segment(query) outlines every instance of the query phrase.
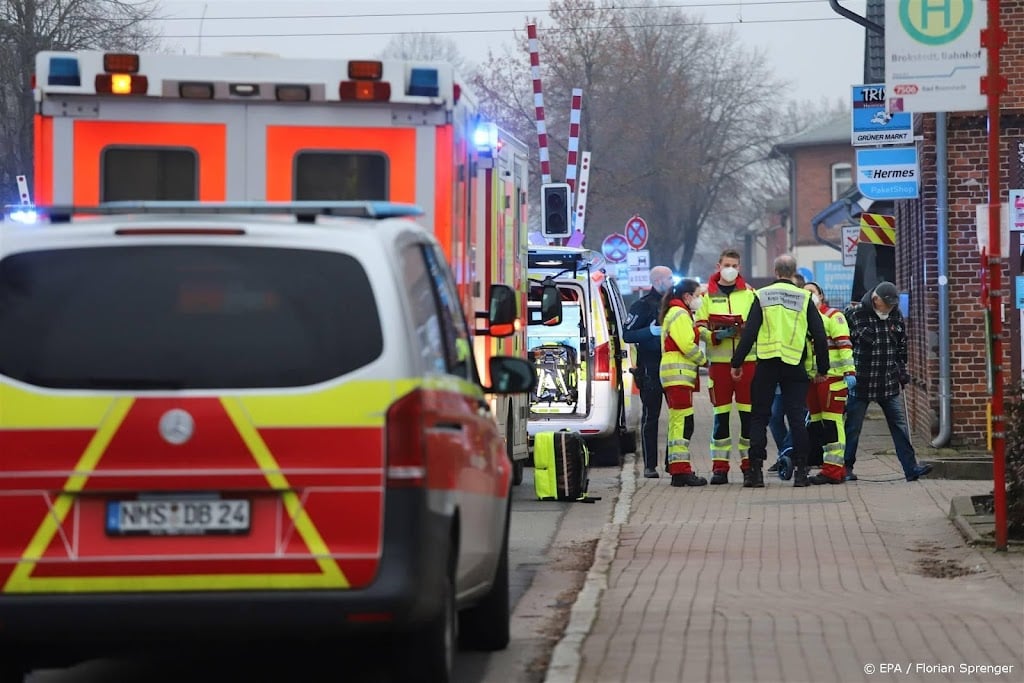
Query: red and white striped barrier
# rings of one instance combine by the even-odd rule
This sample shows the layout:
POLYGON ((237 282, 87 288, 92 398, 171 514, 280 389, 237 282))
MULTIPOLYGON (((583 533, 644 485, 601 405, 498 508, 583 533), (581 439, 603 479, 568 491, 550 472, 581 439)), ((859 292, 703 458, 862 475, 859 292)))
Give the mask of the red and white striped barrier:
POLYGON ((566 181, 570 188, 570 193, 575 194, 576 188, 581 112, 583 90, 575 87, 572 91, 569 135, 568 142, 568 150, 566 172, 566 181))
POLYGON ((548 144, 544 115, 543 93, 540 75, 540 65, 536 24, 530 23, 527 28, 534 96, 541 176, 541 183, 546 184, 552 182, 551 177, 548 144))

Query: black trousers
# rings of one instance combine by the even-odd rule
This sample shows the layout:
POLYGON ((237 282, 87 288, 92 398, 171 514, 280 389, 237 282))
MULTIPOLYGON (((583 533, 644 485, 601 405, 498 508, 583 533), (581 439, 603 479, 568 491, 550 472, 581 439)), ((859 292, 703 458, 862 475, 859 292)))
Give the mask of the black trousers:
POLYGON ((658 449, 660 415, 664 399, 662 387, 660 380, 660 365, 650 364, 642 364, 637 369, 635 377, 639 384, 642 407, 641 428, 642 445, 645 469, 656 469, 660 460, 658 449))
POLYGON ((794 467, 806 467, 809 451, 809 440, 804 418, 807 410, 806 402, 809 380, 803 365, 797 366, 788 365, 779 359, 758 360, 751 386, 751 420, 749 456, 753 467, 759 467, 767 456, 767 430, 771 415, 771 409, 777 385, 781 390, 781 398, 784 412, 790 427, 793 449, 792 456, 794 467))

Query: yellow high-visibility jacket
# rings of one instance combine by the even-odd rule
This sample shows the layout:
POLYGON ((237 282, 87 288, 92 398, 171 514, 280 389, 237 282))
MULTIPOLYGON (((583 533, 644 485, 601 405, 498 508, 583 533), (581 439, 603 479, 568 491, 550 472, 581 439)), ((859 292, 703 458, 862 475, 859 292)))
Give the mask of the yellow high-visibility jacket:
POLYGON ((661 339, 663 351, 660 364, 660 378, 663 387, 680 386, 697 387, 697 368, 706 364, 707 360, 698 343, 699 336, 694 327, 693 317, 684 303, 679 300, 673 300, 662 323, 662 335, 661 339))

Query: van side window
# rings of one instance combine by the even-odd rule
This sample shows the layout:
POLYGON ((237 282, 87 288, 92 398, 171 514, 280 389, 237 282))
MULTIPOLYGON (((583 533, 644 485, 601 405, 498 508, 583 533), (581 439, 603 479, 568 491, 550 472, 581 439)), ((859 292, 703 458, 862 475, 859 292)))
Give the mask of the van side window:
POLYGON ((194 201, 198 201, 198 156, 195 150, 190 148, 138 147, 111 146, 104 149, 101 154, 101 201, 194 201))
POLYGON ((416 245, 405 248, 402 253, 404 284, 415 328, 416 339, 423 367, 428 372, 447 373, 445 349, 437 300, 433 292, 432 279, 426 264, 423 245, 416 245))
POLYGON ((388 159, 382 153, 356 152, 308 151, 297 152, 294 159, 294 180, 293 197, 298 201, 324 200, 328 201, 389 200, 388 173, 388 159))
POLYGON ((430 274, 439 303, 448 370, 452 374, 473 381, 477 381, 476 367, 472 356, 472 343, 454 283, 443 256, 435 247, 424 250, 430 274))

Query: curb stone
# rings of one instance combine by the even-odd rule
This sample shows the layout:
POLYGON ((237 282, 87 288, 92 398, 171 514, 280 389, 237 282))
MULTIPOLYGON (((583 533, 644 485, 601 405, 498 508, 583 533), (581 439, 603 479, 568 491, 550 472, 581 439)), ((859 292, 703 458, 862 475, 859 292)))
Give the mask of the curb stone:
POLYGON ((600 599, 607 586, 607 578, 619 544, 620 530, 629 517, 633 494, 636 488, 634 456, 627 456, 620 471, 621 490, 615 505, 612 521, 605 524, 595 550, 594 561, 572 608, 569 622, 562 637, 553 651, 545 677, 545 683, 575 683, 579 674, 582 646, 596 618, 600 599))

